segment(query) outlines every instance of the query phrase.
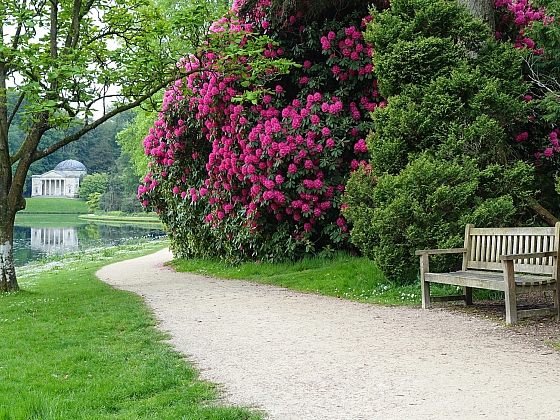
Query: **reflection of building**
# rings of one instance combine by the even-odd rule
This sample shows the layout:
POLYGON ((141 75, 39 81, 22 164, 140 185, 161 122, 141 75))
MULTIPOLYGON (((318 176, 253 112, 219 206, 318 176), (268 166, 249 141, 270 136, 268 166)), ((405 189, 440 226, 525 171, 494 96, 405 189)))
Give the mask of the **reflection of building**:
POLYGON ((47 254, 62 254, 68 252, 78 251, 79 249, 78 242, 77 227, 67 227, 65 228, 31 228, 31 249, 39 250, 47 254))
POLYGON ((87 173, 85 166, 81 163, 75 160, 65 160, 57 165, 55 169, 40 175, 32 175, 32 188, 31 197, 57 197, 78 198, 78 189, 81 181, 87 173))

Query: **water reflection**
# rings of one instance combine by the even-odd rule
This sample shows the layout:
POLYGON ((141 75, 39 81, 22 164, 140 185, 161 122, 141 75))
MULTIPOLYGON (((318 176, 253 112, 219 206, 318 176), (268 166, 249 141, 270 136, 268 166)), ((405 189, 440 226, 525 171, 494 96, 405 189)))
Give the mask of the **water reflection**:
POLYGON ((78 227, 54 228, 36 228, 30 227, 30 248, 45 254, 62 254, 79 250, 78 235, 78 227))
POLYGON ((91 223, 80 226, 60 227, 32 227, 14 226, 14 261, 16 266, 21 266, 33 261, 54 255, 61 255, 67 253, 120 244, 142 238, 160 238, 166 236, 160 227, 149 225, 133 225, 127 224, 111 225, 95 223, 91 223))

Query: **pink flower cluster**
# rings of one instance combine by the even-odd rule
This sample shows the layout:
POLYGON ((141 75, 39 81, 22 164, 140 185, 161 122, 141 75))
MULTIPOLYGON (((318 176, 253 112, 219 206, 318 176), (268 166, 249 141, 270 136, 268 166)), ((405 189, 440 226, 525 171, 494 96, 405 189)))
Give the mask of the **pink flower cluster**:
POLYGON ((560 128, 556 128, 549 134, 549 138, 551 146, 544 149, 544 151, 535 153, 534 156, 537 160, 537 164, 541 164, 539 160, 543 157, 549 159, 556 153, 560 153, 560 146, 559 142, 560 128))
POLYGON ((494 0, 495 7, 498 9, 506 9, 509 13, 503 14, 501 25, 499 25, 496 35, 498 39, 503 38, 506 32, 510 30, 514 27, 517 32, 513 40, 516 48, 522 49, 526 48, 530 50, 535 54, 540 55, 545 51, 541 48, 536 48, 535 41, 526 35, 527 28, 530 28, 534 21, 540 21, 547 25, 554 21, 554 17, 546 16, 544 7, 540 7, 536 10, 530 0, 494 0))

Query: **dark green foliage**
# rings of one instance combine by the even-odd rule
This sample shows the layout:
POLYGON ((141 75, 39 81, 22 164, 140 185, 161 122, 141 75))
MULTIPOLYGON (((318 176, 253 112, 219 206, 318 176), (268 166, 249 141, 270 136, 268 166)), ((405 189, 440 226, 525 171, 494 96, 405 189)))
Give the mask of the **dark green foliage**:
MULTIPOLYGON (((351 233, 353 243, 375 262, 391 280, 405 283, 416 278, 419 263, 413 253, 417 249, 461 247, 465 223, 473 223, 478 226, 495 226, 516 225, 525 220, 524 199, 534 193, 533 167, 520 161, 520 148, 512 140, 518 132, 517 122, 528 120, 529 108, 523 97, 528 88, 522 81, 523 53, 508 44, 497 44, 483 23, 473 20, 466 10, 451 1, 396 0, 391 3, 392 8, 377 15, 369 26, 366 38, 374 44, 375 53, 373 58, 381 92, 387 96, 387 107, 374 110, 373 117, 376 129, 367 139, 371 165, 354 173, 348 183, 345 215, 354 225, 351 233)), ((431 260, 431 268, 441 270, 456 269, 459 261, 456 257, 442 256, 431 260)))
POLYGON ((374 60, 378 77, 380 93, 385 97, 389 97, 399 93, 399 88, 408 84, 425 84, 434 77, 442 76, 446 77, 459 59, 459 50, 451 40, 432 37, 428 38, 421 38, 413 42, 399 40, 392 46, 390 54, 374 54, 374 60))
MULTIPOLYGON (((466 223, 473 223, 477 226, 507 226, 517 224, 519 200, 529 192, 533 181, 531 166, 521 163, 507 169, 495 164, 480 170, 475 160, 466 157, 449 160, 437 159, 425 152, 397 175, 385 175, 377 178, 363 168, 356 172, 347 185, 347 205, 345 215, 353 223, 352 240, 369 258, 374 259, 379 267, 391 280, 405 282, 415 279, 418 269, 418 261, 413 252, 417 249, 447 248, 461 246, 466 223)), ((456 268, 460 261, 453 257, 433 257, 430 268, 438 270, 456 268)))
POLYGON ((368 28, 366 38, 374 44, 375 52, 373 57, 380 90, 389 99, 386 109, 377 109, 373 115, 376 130, 369 138, 369 149, 375 151, 372 156, 373 171, 379 174, 384 172, 397 173, 408 163, 410 153, 415 154, 427 149, 439 149, 448 158, 461 153, 476 157, 480 164, 506 163, 508 156, 516 150, 506 143, 506 137, 517 133, 515 123, 528 117, 528 105, 522 100, 527 88, 522 81, 523 55, 510 44, 499 44, 490 37, 485 25, 474 21, 467 12, 451 1, 398 0, 392 3, 392 9, 382 12, 368 28), (436 26, 427 22, 440 22, 436 26))

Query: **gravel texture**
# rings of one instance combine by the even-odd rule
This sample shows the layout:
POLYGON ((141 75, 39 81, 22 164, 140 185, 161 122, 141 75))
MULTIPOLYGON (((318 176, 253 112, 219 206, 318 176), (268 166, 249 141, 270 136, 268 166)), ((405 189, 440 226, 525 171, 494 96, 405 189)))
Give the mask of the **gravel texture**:
POLYGON ((160 329, 170 333, 172 344, 199 368, 202 377, 222 386, 225 401, 232 404, 251 406, 264 411, 274 420, 502 419, 555 420, 560 419, 560 353, 542 343, 551 334, 558 333, 557 322, 538 320, 519 328, 505 328, 499 320, 499 310, 494 310, 490 318, 484 320, 483 309, 473 314, 452 306, 425 311, 415 307, 385 307, 296 292, 277 287, 236 280, 225 280, 174 271, 162 264, 172 259, 171 253, 165 249, 152 255, 110 265, 96 273, 100 279, 118 288, 134 292, 142 296, 160 321, 160 329), (539 336, 538 323, 554 324, 539 336))

